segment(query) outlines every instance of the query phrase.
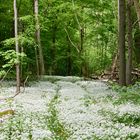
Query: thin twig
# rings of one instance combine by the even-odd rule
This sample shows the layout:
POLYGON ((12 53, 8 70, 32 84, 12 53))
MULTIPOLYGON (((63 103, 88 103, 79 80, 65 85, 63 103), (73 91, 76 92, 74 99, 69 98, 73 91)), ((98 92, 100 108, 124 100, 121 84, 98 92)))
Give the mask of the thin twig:
POLYGON ((79 54, 79 52, 80 52, 76 45, 72 42, 72 41, 66 28, 64 28, 65 31, 67 35, 69 40, 73 47, 74 46, 79 54))
POLYGON ((12 68, 14 66, 12 65, 8 70, 1 80, 0 81, 1 84, 3 82, 5 78, 8 74, 12 68))
POLYGON ((17 92, 14 96, 3 98, 0 99, 0 101, 13 99, 14 98, 18 95, 19 95, 20 92, 17 92))
POLYGON ((23 84, 23 89, 22 93, 26 92, 25 91, 25 88, 27 80, 28 80, 29 76, 27 76, 23 84))
POLYGON ((140 20, 136 20, 133 24, 132 27, 134 27, 139 21, 140 20))
MULTIPOLYGON (((18 92, 13 96, 5 98, 1 98, 0 101, 12 99, 16 97, 18 95, 19 95, 20 92, 18 92)), ((28 75, 25 80, 23 85, 23 89, 22 93, 24 93, 25 89, 25 86, 27 81, 29 77, 28 75)))

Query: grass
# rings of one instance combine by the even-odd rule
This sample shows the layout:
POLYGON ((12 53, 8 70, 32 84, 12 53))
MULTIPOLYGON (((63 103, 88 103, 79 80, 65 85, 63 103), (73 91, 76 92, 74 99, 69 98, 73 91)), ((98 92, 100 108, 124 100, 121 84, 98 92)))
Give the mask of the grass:
POLYGON ((56 108, 56 104, 57 105, 59 101, 58 102, 59 98, 59 96, 60 95, 56 94, 49 104, 49 110, 48 110, 50 115, 46 117, 48 118, 46 118, 47 122, 46 122, 48 126, 48 127, 53 134, 53 139, 58 140, 67 140, 70 135, 70 133, 65 127, 59 120, 58 117, 58 113, 56 108))
POLYGON ((116 97, 114 100, 114 96, 108 96, 107 98, 108 100, 113 102, 115 104, 123 104, 128 102, 138 105, 140 105, 140 82, 137 82, 137 83, 131 86, 127 86, 129 87, 124 86, 122 87, 116 84, 112 85, 111 88, 112 90, 116 92, 116 97))
POLYGON ((19 110, 15 112, 13 116, 10 117, 2 123, 1 122, 0 131, 0 137, 4 139, 5 140, 21 140, 23 137, 23 136, 26 132, 26 136, 24 136, 26 138, 29 140, 32 140, 32 120, 31 122, 32 117, 31 115, 26 113, 20 108, 18 108, 19 110), (31 120, 29 122, 31 123, 27 123, 27 120, 31 120))
POLYGON ((140 93, 136 92, 131 92, 127 91, 129 92, 124 92, 120 93, 118 99, 113 103, 118 104, 123 104, 129 102, 133 103, 134 104, 140 105, 140 93))
POLYGON ((85 95, 84 100, 84 105, 87 107, 93 104, 96 104, 97 102, 94 98, 93 96, 85 95))

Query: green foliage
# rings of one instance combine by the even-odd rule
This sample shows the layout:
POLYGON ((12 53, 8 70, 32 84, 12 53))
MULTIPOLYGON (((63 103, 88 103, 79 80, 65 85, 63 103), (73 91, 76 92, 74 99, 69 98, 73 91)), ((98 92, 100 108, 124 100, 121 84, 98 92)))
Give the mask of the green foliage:
POLYGON ((89 96, 88 95, 84 97, 84 105, 87 107, 93 104, 96 104, 98 102, 93 98, 95 97, 89 96))
POLYGON ((53 132, 54 135, 53 138, 54 139, 58 140, 65 139, 65 140, 69 138, 70 134, 70 133, 65 127, 59 120, 58 117, 58 113, 56 109, 56 105, 57 105, 59 100, 59 96, 57 93, 50 102, 49 105, 49 110, 48 110, 50 115, 46 117, 47 123, 46 121, 48 128, 49 128, 51 132, 53 132))
POLYGON ((32 115, 27 114, 29 115, 27 115, 21 108, 22 107, 18 107, 19 110, 17 111, 15 111, 14 115, 9 117, 7 122, 7 120, 6 120, 1 124, 0 129, 1 134, 4 134, 2 135, 1 135, 3 139, 8 139, 12 140, 17 139, 23 139, 23 137, 28 139, 30 140, 32 136, 32 120, 31 122, 32 115), (26 135, 23 134, 27 133, 26 134, 26 135))
MULTIPOLYGON (((85 1, 81 0, 76 1, 66 0, 68 1, 60 0, 40 0, 39 3, 39 19, 41 35, 41 42, 43 50, 46 72, 46 74, 65 75, 76 75, 83 76, 82 67, 83 66, 87 75, 93 74, 99 74, 104 70, 109 68, 112 62, 112 57, 116 51, 117 35, 117 25, 116 27, 117 20, 115 16, 117 13, 116 5, 116 1, 93 1, 89 0, 85 1), (83 29, 83 42, 81 42, 81 36, 80 29, 83 29)), ((36 66, 35 49, 39 47, 36 45, 35 34, 35 18, 33 14, 33 1, 24 0, 22 1, 17 1, 19 20, 19 34, 18 36, 19 46, 23 48, 24 52, 29 59, 25 61, 28 63, 28 71, 36 74, 36 66)), ((0 13, 1 20, 0 23, 0 31, 4 36, 0 36, 1 46, 0 51, 6 51, 15 48, 15 42, 13 30, 13 8, 11 5, 7 6, 6 1, 0 6, 0 10, 5 11, 0 13), (3 15, 5 12, 8 14, 3 15)), ((0 66, 5 64, 5 58, 0 65, 0 66)), ((23 67, 24 70, 26 71, 27 67, 23 67)))
POLYGON ((140 93, 134 92, 127 92, 123 93, 120 93, 119 96, 118 101, 117 99, 114 103, 118 104, 122 104, 127 102, 131 102, 135 104, 140 104, 140 93))
POLYGON ((16 50, 9 50, 4 52, 0 51, 0 57, 1 55, 4 61, 4 65, 3 63, 2 68, 0 68, 0 78, 4 77, 2 76, 7 76, 7 74, 12 78, 14 74, 12 73, 13 71, 12 68, 17 64, 21 64, 19 65, 26 66, 27 64, 27 59, 28 61, 27 56, 25 53, 18 53, 14 51, 16 50), (12 71, 10 71, 11 69, 12 71), (11 74, 13 75, 10 75, 11 74))
POLYGON ((4 59, 4 60, 8 62, 2 66, 3 68, 12 67, 14 65, 19 64, 17 63, 26 64, 25 58, 26 60, 26 54, 24 53, 18 53, 14 51, 16 50, 9 50, 5 52, 0 52, 0 54, 4 59), (21 61, 19 63, 19 60, 23 60, 21 61))
POLYGON ((114 117, 112 117, 114 122, 125 123, 123 124, 131 126, 136 125, 140 125, 140 115, 136 114, 135 114, 128 113, 124 114, 121 116, 114 115, 114 117))
POLYGON ((0 73, 0 78, 2 78, 6 73, 6 71, 5 70, 1 70, 0 73))
MULTIPOLYGON (((123 126, 128 126, 128 128, 132 128, 131 127, 133 128, 134 126, 136 127, 140 125, 140 114, 138 113, 132 112, 124 113, 116 112, 116 113, 112 110, 113 111, 109 111, 105 109, 104 110, 100 110, 100 113, 104 116, 108 116, 111 120, 112 121, 116 124, 119 124, 123 126)), ((137 139, 139 137, 137 133, 133 132, 130 133, 130 134, 126 136, 126 139, 137 139)), ((112 127, 114 127, 113 125, 112 127)))
POLYGON ((112 91, 113 90, 117 92, 117 97, 114 101, 114 97, 110 97, 109 95, 110 101, 111 99, 114 103, 115 104, 121 104, 129 102, 132 103, 136 104, 140 104, 140 83, 138 82, 134 84, 134 85, 126 87, 127 86, 122 87, 116 84, 112 85, 111 89, 112 87, 112 91))

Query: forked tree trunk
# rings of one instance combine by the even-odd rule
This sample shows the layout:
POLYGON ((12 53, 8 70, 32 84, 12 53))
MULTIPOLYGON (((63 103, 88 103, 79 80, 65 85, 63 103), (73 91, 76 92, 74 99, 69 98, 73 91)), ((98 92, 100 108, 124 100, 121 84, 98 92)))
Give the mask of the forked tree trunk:
POLYGON ((119 7, 118 11, 119 15, 118 16, 119 20, 118 18, 119 22, 119 36, 118 40, 119 54, 119 84, 122 86, 126 85, 126 68, 125 53, 125 0, 118 0, 118 7, 119 7))
POLYGON ((40 72, 39 73, 40 75, 44 75, 45 71, 44 64, 44 60, 42 48, 41 44, 40 33, 40 28, 38 14, 38 0, 34 0, 34 8, 35 20, 36 24, 35 22, 36 26, 35 25, 36 29, 36 41, 38 46, 39 58, 39 68, 40 72))
POLYGON ((17 55, 17 59, 18 63, 16 65, 16 92, 17 94, 20 93, 20 64, 19 60, 20 62, 19 58, 18 53, 19 55, 19 51, 18 36, 18 27, 17 12, 17 2, 18 1, 14 0, 14 24, 15 38, 15 45, 16 49, 15 47, 17 55))
POLYGON ((128 56, 126 66, 126 84, 129 85, 131 84, 131 79, 132 65, 132 48, 133 44, 132 29, 132 20, 131 9, 130 0, 128 0, 127 9, 127 19, 128 33, 127 38, 128 36, 128 56))

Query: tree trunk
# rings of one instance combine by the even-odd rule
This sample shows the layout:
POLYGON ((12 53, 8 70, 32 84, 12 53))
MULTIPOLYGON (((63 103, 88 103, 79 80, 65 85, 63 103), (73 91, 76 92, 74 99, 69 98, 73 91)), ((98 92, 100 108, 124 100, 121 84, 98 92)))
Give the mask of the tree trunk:
MULTIPOLYGON (((54 24, 52 28, 52 47, 51 47, 51 59, 52 59, 51 72, 54 75, 56 71, 56 31, 57 31, 57 27, 54 22, 54 24)), ((55 21, 54 21, 55 22, 55 21)))
POLYGON ((68 37, 67 35, 67 39, 66 37, 68 45, 67 52, 67 75, 70 76, 71 76, 72 72, 72 66, 71 53, 71 45, 68 37))
POLYGON ((44 60, 42 48, 41 44, 40 33, 40 28, 38 14, 38 0, 34 0, 34 12, 35 16, 36 28, 36 41, 38 46, 39 58, 39 68, 40 72, 39 73, 40 75, 44 75, 45 71, 44 64, 44 60))
POLYGON ((119 20, 118 18, 119 22, 119 28, 118 26, 119 30, 118 42, 119 52, 119 84, 122 86, 126 85, 126 68, 125 53, 125 0, 118 0, 118 4, 119 8, 118 11, 119 9, 118 13, 120 14, 118 16, 119 20))
POLYGON ((18 27, 17 12, 17 2, 18 1, 14 0, 14 24, 15 38, 15 44, 17 56, 17 59, 18 63, 16 65, 16 92, 17 94, 20 93, 20 68, 19 55, 18 57, 19 51, 18 36, 18 27))
POLYGON ((35 48, 35 53, 36 65, 36 70, 37 78, 39 78, 39 66, 38 55, 38 51, 36 50, 38 50, 36 46, 35 48))
POLYGON ((84 36, 84 30, 81 26, 80 31, 80 42, 79 47, 80 53, 79 51, 79 56, 81 59, 81 68, 80 72, 81 70, 81 75, 84 76, 85 76, 85 72, 86 74, 85 70, 84 61, 85 61, 83 57, 84 57, 83 54, 84 49, 83 51, 84 36))
MULTIPOLYGON (((34 50, 35 56, 36 66, 36 70, 37 78, 39 78, 39 64, 38 51, 38 46, 35 46, 34 50)), ((35 15, 35 0, 33 0, 33 12, 35 15)), ((37 33, 35 31, 35 39, 37 43, 37 33)), ((35 27, 36 25, 36 20, 35 22, 35 27)), ((36 26, 36 28, 37 28, 37 27, 36 26)))
POLYGON ((116 78, 115 72, 117 67, 118 53, 118 51, 115 55, 115 57, 113 59, 111 70, 111 74, 110 79, 112 80, 116 78))
POLYGON ((128 56, 126 66, 126 84, 129 85, 131 84, 131 79, 132 65, 132 48, 133 44, 132 29, 132 22, 131 7, 130 2, 129 1, 131 0, 129 0, 127 6, 127 20, 128 24, 127 22, 128 30, 128 37, 127 35, 128 39, 128 56))

